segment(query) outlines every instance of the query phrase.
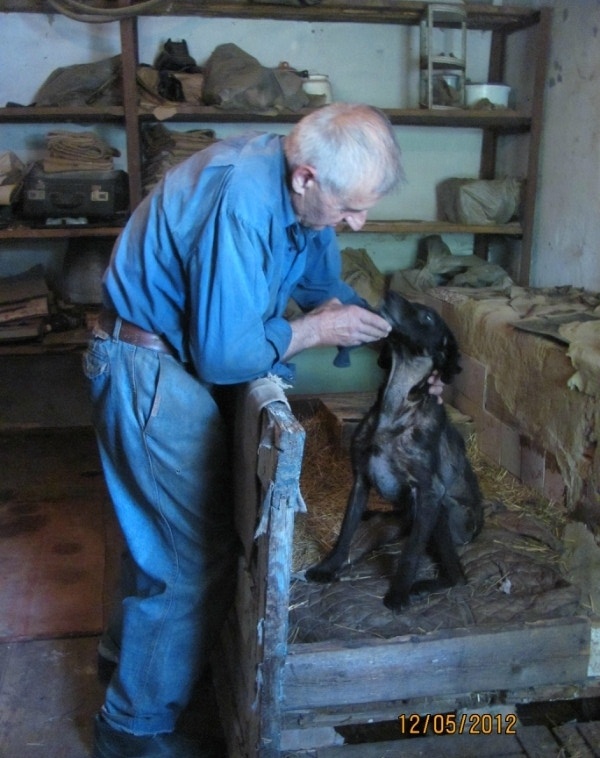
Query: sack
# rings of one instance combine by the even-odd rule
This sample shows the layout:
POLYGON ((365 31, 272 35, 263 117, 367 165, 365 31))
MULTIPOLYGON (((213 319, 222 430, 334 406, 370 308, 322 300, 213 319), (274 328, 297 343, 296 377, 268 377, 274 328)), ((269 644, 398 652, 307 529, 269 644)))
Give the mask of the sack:
POLYGON ((38 106, 54 106, 123 105, 122 88, 122 75, 121 56, 117 55, 94 63, 72 65, 55 69, 47 78, 36 94, 34 104, 38 106))
POLYGON ((10 206, 18 199, 26 169, 26 167, 16 154, 11 151, 0 152, 0 206, 10 206))
POLYGON ((492 180, 482 180, 451 178, 438 184, 438 213, 441 220, 464 224, 504 224, 519 215, 523 182, 512 178, 492 180))
POLYGON ((218 105, 222 108, 261 111, 271 108, 298 110, 308 105, 309 99, 302 87, 303 79, 292 70, 267 68, 261 65, 259 61, 231 42, 217 46, 204 66, 204 83, 203 100, 206 105, 218 105))
POLYGON ((202 96, 204 79, 203 73, 171 72, 164 70, 159 71, 155 68, 142 64, 137 67, 136 74, 136 81, 140 106, 153 108, 157 106, 171 104, 184 101, 195 105, 203 104, 202 96))

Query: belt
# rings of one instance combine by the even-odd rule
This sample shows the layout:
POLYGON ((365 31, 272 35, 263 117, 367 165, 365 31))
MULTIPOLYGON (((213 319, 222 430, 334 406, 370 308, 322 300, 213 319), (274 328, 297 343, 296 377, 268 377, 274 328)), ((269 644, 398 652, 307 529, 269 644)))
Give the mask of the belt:
POLYGON ((98 327, 115 339, 140 347, 167 354, 173 357, 177 357, 176 354, 169 344, 158 335, 144 330, 132 323, 120 318, 116 313, 108 310, 102 310, 99 315, 97 322, 98 327), (120 321, 120 327, 117 333, 114 332, 117 325, 117 321, 120 321))

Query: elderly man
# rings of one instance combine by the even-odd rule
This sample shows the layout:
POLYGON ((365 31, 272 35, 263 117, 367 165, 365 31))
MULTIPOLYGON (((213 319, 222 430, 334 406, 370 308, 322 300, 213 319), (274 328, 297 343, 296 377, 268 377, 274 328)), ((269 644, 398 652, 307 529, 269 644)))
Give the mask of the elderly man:
POLYGON ((384 338, 391 327, 340 280, 340 259, 334 228, 340 221, 359 231, 372 205, 396 187, 402 174, 399 150, 388 118, 372 107, 338 103, 319 109, 299 121, 288 136, 255 132, 219 142, 172 169, 135 211, 116 244, 104 281, 104 309, 84 360, 90 385, 99 447, 107 484, 127 547, 121 624, 113 634, 119 660, 95 723, 94 758, 188 757, 202 755, 199 746, 175 731, 177 718, 189 699, 232 596, 237 544, 233 527, 226 424, 218 402, 218 388, 273 374, 290 381, 294 373, 289 358, 309 347, 323 345, 349 347, 384 338), (290 297, 301 307, 303 315, 289 322, 283 316, 290 297))

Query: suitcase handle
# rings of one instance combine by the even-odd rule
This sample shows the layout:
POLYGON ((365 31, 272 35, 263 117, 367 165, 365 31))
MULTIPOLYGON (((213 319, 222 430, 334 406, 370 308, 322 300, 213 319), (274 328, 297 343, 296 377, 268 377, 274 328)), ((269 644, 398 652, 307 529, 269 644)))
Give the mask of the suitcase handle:
POLYGON ((85 201, 85 195, 82 193, 77 193, 69 195, 64 193, 52 192, 49 194, 49 198, 55 207, 63 209, 72 209, 80 207, 85 201))

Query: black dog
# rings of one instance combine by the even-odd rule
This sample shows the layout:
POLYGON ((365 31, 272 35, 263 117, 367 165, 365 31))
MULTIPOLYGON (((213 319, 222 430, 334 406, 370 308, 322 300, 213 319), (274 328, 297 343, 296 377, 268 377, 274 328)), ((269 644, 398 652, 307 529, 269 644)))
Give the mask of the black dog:
POLYGON ((331 553, 318 564, 306 571, 306 579, 326 583, 335 579, 348 558, 351 539, 366 509, 370 487, 374 486, 385 499, 393 503, 395 511, 409 512, 408 538, 384 601, 389 609, 398 610, 407 605, 411 594, 428 592, 466 582, 455 545, 468 543, 479 533, 483 524, 482 499, 476 477, 466 456, 464 439, 449 420, 445 408, 428 392, 428 378, 435 370, 446 384, 460 371, 458 346, 454 336, 442 318, 430 307, 410 302, 396 293, 389 292, 380 313, 393 327, 383 346, 391 358, 387 380, 380 390, 376 401, 358 426, 352 441, 351 456, 354 479, 339 537, 331 553), (438 565, 438 578, 415 582, 420 558, 427 548, 438 565))

